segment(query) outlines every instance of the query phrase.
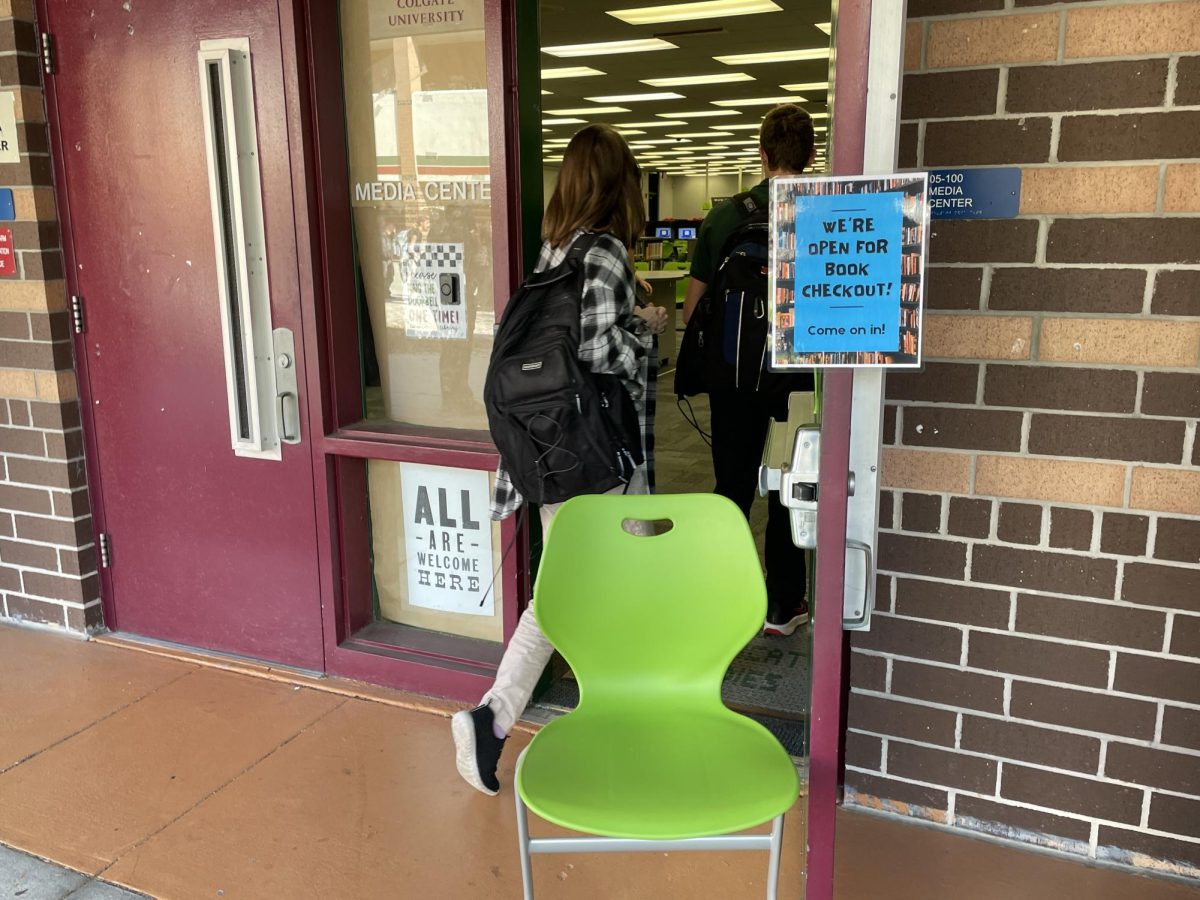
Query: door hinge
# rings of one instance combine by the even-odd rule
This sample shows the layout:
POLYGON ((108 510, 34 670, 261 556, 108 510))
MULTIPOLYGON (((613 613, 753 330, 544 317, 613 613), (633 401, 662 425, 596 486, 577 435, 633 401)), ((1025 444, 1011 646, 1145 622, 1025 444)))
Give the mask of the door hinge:
POLYGON ((110 539, 108 533, 101 533, 98 537, 98 541, 100 561, 101 568, 109 568, 111 565, 111 554, 110 539))
POLYGON ((86 329, 83 307, 83 300, 81 296, 77 295, 72 295, 70 301, 73 326, 75 333, 80 334, 84 333, 86 329))
POLYGON ((44 73, 48 75, 55 74, 55 58, 52 35, 47 32, 41 32, 41 47, 42 65, 44 73))

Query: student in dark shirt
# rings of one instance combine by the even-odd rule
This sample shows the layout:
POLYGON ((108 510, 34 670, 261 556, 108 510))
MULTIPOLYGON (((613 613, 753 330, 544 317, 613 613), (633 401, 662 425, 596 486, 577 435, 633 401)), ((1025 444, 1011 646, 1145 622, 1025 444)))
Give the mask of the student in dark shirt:
MULTIPOLYGON (((762 391, 746 388, 710 393, 712 453, 716 483, 715 492, 733 500, 748 517, 758 483, 758 473, 770 418, 783 421, 787 418, 788 395, 794 391, 813 391, 813 376, 809 373, 798 373, 787 378, 780 387, 762 391)), ((780 503, 777 491, 770 494, 765 552, 768 610, 764 633, 789 635, 809 621, 804 551, 793 545, 787 508, 780 503)), ((801 174, 814 160, 814 130, 810 114, 794 104, 775 106, 764 119, 758 140, 765 178, 748 192, 760 209, 769 206, 769 178, 801 174)), ((743 218, 734 201, 725 201, 712 209, 700 229, 690 271, 691 276, 683 311, 685 323, 690 317, 721 263, 720 252, 743 218)))

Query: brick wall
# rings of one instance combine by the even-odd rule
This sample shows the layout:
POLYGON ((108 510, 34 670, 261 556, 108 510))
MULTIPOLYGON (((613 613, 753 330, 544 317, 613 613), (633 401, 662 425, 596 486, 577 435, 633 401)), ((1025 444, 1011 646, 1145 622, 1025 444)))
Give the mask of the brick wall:
POLYGON ((100 621, 98 583, 84 471, 83 444, 72 358, 71 333, 57 226, 33 6, 31 0, 0 0, 0 91, 15 91, 21 163, 0 165, 0 186, 13 188, 17 221, 0 223, 12 228, 17 258, 17 277, 0 279, 0 617, 78 631, 96 627, 100 621))
POLYGON ((900 167, 1020 165, 1024 173, 1019 217, 1015 219, 933 224, 925 372, 888 377, 877 613, 873 632, 854 636, 847 781, 851 800, 1093 857, 1194 874, 1200 871, 1200 564, 1200 373, 1200 1, 1045 3, 1033 0, 909 0, 900 167))

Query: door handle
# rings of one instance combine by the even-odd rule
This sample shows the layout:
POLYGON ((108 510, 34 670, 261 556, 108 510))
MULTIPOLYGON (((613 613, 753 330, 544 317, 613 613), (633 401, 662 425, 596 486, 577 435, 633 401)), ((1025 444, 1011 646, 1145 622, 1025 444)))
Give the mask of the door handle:
POLYGON ((868 543, 852 539, 846 539, 846 559, 849 564, 851 551, 861 552, 864 556, 861 609, 856 601, 859 596, 857 585, 852 586, 849 578, 851 568, 848 564, 846 573, 843 624, 843 630, 856 630, 868 628, 875 599, 875 583, 872 548, 868 543))
POLYGON ((280 440, 285 443, 292 444, 300 444, 300 438, 298 432, 292 433, 288 428, 287 399, 291 398, 295 403, 298 417, 299 408, 298 399, 295 394, 289 391, 285 391, 278 394, 278 407, 280 440))

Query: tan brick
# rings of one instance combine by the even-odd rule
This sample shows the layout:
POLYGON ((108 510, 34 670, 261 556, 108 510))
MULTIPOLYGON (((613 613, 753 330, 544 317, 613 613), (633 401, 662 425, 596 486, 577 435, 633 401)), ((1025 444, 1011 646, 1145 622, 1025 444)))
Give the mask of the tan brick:
POLYGON ((1133 56, 1195 51, 1200 45, 1200 2, 1196 0, 1143 4, 1128 4, 1068 10, 1064 53, 1067 58, 1118 56, 1133 56))
POLYGON ((15 213, 16 220, 53 220, 56 215, 56 210, 53 189, 49 188, 36 188, 26 187, 13 189, 15 213))
POLYGON ((36 372, 37 399, 44 401, 57 402, 67 402, 76 400, 79 396, 74 371, 61 371, 59 372, 36 372))
POLYGON ((1009 359, 1028 359, 1030 355, 1032 330, 1032 319, 1024 317, 964 315, 927 315, 925 319, 924 354, 931 358, 1009 359))
POLYGON ((1196 364, 1200 338, 1200 322, 1157 322, 1116 319, 1049 318, 1041 323, 1041 339, 1038 359, 1046 361, 1108 363, 1125 365, 1170 366, 1190 367, 1196 364))
POLYGON ((969 492, 970 468, 970 456, 966 454, 884 448, 882 462, 882 482, 886 487, 965 494, 969 492))
POLYGON ((1158 182, 1158 166, 1100 166, 1096 167, 1061 167, 1025 169, 1022 174, 1020 212, 1026 214, 1067 214, 1090 213, 1149 212, 1155 211, 1158 182))
POLYGON ((26 21, 33 21, 34 15, 33 0, 0 0, 0 18, 12 17, 26 21))
POLYGON ((0 281, 0 310, 16 310, 40 312, 54 312, 66 309, 66 297, 65 286, 62 281, 45 282, 31 281, 0 281))
POLYGON ((31 399, 36 398, 37 394, 35 374, 29 371, 13 369, 0 369, 0 398, 12 398, 31 399))
POLYGON ((1146 467, 1134 467, 1130 503, 1131 508, 1163 511, 1194 515, 1200 511, 1200 470, 1161 469, 1146 467))
POLYGON ((927 36, 926 61, 928 69, 1055 60, 1057 56, 1060 16, 1056 13, 997 16, 932 22, 927 36))
POLYGON ((1167 170, 1164 197, 1164 212, 1200 212, 1200 164, 1181 164, 1168 166, 1167 170))
POLYGON ((35 88, 26 87, 15 91, 15 98, 14 111, 16 120, 32 123, 44 123, 46 119, 44 100, 42 91, 35 88))
POLYGON ((922 45, 924 37, 924 25, 919 22, 909 22, 906 27, 905 34, 904 57, 904 71, 910 71, 919 70, 921 66, 922 45))
POLYGON ((977 462, 974 492, 979 495, 1029 499, 1114 507, 1122 506, 1125 475, 1125 467, 1120 465, 1020 457, 980 456, 977 462))

